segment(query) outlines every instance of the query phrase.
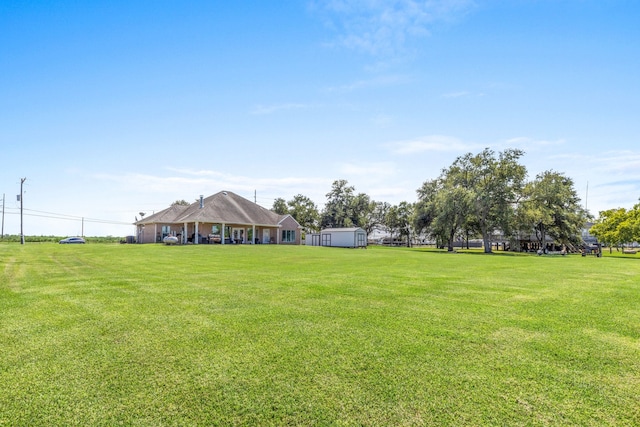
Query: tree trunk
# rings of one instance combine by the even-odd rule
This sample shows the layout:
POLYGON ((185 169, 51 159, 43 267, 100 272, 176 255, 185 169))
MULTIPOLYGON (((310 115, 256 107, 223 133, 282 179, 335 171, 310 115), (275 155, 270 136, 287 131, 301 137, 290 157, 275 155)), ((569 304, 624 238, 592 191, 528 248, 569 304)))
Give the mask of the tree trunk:
POLYGON ((453 241, 455 234, 455 229, 452 229, 448 240, 448 251, 451 252, 454 250, 453 245, 453 241))
POLYGON ((493 253, 491 239, 489 235, 483 233, 483 239, 484 253, 493 253))

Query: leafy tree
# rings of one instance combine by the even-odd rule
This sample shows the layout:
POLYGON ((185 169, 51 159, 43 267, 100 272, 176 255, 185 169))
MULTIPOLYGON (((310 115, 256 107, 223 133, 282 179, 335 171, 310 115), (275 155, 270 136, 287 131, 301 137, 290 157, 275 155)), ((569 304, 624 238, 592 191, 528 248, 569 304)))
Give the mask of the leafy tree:
POLYGON ((349 186, 347 180, 337 180, 334 181, 330 192, 326 194, 327 202, 321 215, 321 228, 337 228, 354 226, 351 209, 354 197, 354 186, 349 186))
POLYGON ((401 237, 406 237, 407 246, 410 247, 411 245, 411 241, 413 228, 414 204, 403 201, 398 205, 397 212, 397 224, 399 232, 401 237))
POLYGON ((310 231, 314 231, 318 229, 319 213, 316 205, 311 199, 301 194, 298 194, 291 200, 287 202, 288 212, 306 230, 310 231))
POLYGON ((385 217, 391 205, 386 202, 381 202, 371 201, 368 206, 366 212, 361 216, 360 225, 366 232, 368 236, 377 229, 384 227, 385 217))
POLYGON ((285 215, 289 213, 287 203, 283 198, 276 198, 271 209, 274 212, 280 215, 285 215))
POLYGON ((471 202, 470 210, 466 216, 469 222, 475 222, 482 236, 485 253, 492 253, 491 236, 495 230, 501 230, 509 235, 514 212, 514 206, 520 196, 526 174, 526 168, 518 163, 519 158, 525 153, 521 150, 515 149, 508 149, 498 154, 497 159, 494 151, 487 148, 477 155, 469 153, 456 159, 446 173, 446 179, 451 188, 461 187, 467 191, 471 202))
POLYGON ((436 233, 433 232, 432 225, 438 213, 438 208, 436 204, 436 198, 441 188, 441 179, 435 179, 424 182, 422 186, 417 190, 418 200, 415 205, 414 224, 414 228, 417 233, 425 233, 437 239, 436 233))
POLYGON ((637 220, 634 216, 634 211, 630 209, 625 217, 623 222, 618 225, 617 232, 620 243, 623 247, 627 244, 632 242, 637 239, 637 229, 638 227, 637 220))
POLYGON ((465 223, 470 209, 470 198, 468 190, 460 186, 456 186, 448 170, 443 170, 439 178, 425 182, 417 192, 419 199, 416 204, 414 220, 415 229, 421 232, 426 231, 431 236, 435 238, 438 246, 447 244, 448 250, 452 252, 454 239, 465 223))
POLYGON ((623 222, 627 215, 626 209, 622 208, 612 209, 599 212, 599 217, 591 228, 589 232, 598 239, 598 240, 611 248, 620 244, 620 237, 618 231, 619 224, 623 222))
POLYGON ((399 238, 406 238, 407 247, 411 245, 411 241, 414 219, 413 220, 414 210, 414 205, 404 201, 397 205, 389 206, 386 210, 384 225, 386 229, 390 234, 391 242, 393 242, 396 231, 399 238))
POLYGON ((617 247, 628 243, 640 240, 640 204, 636 204, 633 209, 628 211, 624 208, 612 209, 600 212, 595 224, 590 228, 590 233, 603 243, 609 246, 611 252, 613 246, 617 247))
POLYGON ((560 173, 552 171, 546 171, 536 176, 535 180, 527 184, 524 190, 524 198, 520 206, 519 218, 534 230, 541 246, 544 247, 547 234, 564 244, 577 243, 575 240, 587 220, 587 212, 579 205, 579 199, 573 185, 573 181, 569 178, 560 173))
POLYGON ((453 251, 453 244, 456 237, 461 231, 467 220, 469 211, 471 207, 471 193, 465 188, 446 185, 437 195, 435 201, 436 208, 438 213, 433 222, 432 227, 435 234, 440 237, 442 241, 447 242, 448 251, 453 251))
POLYGON ((172 203, 171 206, 189 206, 190 204, 190 203, 183 199, 181 200, 177 200, 172 203))
POLYGON ((370 197, 364 193, 359 193, 350 200, 349 205, 347 209, 350 221, 353 226, 364 227, 373 208, 370 197))
POLYGON ((633 209, 629 211, 629 220, 631 228, 631 236, 627 242, 627 243, 636 242, 640 241, 640 204, 635 204, 633 209))
POLYGON ((385 229, 389 232, 391 245, 394 240, 395 231, 400 229, 401 224, 399 210, 398 206, 391 205, 387 211, 384 219, 384 223, 385 229))

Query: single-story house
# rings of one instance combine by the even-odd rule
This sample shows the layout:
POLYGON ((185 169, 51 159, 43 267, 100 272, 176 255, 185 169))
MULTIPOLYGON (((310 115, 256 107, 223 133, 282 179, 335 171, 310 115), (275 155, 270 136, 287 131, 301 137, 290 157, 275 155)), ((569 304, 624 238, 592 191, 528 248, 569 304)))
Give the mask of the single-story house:
POLYGON ((301 244, 301 225, 290 215, 280 215, 234 193, 229 191, 223 191, 205 198, 201 195, 200 200, 188 206, 174 205, 152 215, 143 218, 135 223, 138 243, 161 243, 166 236, 176 236, 182 244, 191 243, 196 244, 209 243, 232 244, 301 244))
POLYGON ((350 228, 330 228, 324 229, 319 233, 311 233, 306 235, 306 244, 312 246, 344 247, 345 248, 367 248, 367 234, 365 230, 359 227, 352 227, 350 228))

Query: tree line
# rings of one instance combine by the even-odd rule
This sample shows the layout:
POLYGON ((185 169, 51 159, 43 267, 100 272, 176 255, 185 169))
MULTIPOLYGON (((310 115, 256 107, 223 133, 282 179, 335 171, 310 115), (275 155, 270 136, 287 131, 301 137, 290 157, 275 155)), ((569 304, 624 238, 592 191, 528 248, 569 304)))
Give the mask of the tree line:
POLYGON ((619 248, 631 243, 640 241, 640 202, 631 209, 620 208, 601 211, 597 220, 590 229, 590 233, 606 246, 619 248))
POLYGON ((426 181, 416 191, 418 200, 413 203, 403 201, 397 205, 372 200, 367 194, 359 193, 345 180, 334 180, 323 210, 319 211, 311 199, 300 194, 289 201, 279 198, 274 201, 272 210, 280 214, 290 214, 308 231, 334 227, 362 227, 369 235, 375 230, 387 231, 392 237, 398 237, 409 243, 417 236, 428 238, 452 251, 454 241, 481 237, 485 253, 492 251, 492 239, 497 234, 516 245, 523 240, 536 240, 541 248, 545 247, 548 236, 560 244, 579 246, 581 231, 589 217, 588 212, 581 207, 572 179, 559 172, 548 170, 527 181, 527 170, 519 161, 524 154, 523 150, 509 149, 497 153, 488 148, 477 154, 468 153, 459 157, 436 178, 426 181))

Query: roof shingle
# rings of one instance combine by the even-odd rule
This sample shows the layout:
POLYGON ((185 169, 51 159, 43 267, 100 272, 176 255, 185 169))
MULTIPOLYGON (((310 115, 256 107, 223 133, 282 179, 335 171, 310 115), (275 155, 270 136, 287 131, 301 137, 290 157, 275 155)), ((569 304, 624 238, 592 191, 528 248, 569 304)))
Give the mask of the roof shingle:
POLYGON ((205 222, 212 223, 222 223, 244 225, 253 225, 276 226, 283 217, 244 198, 232 192, 222 191, 204 199, 202 209, 199 201, 187 206, 179 206, 175 205, 141 220, 136 224, 165 223, 205 222))

